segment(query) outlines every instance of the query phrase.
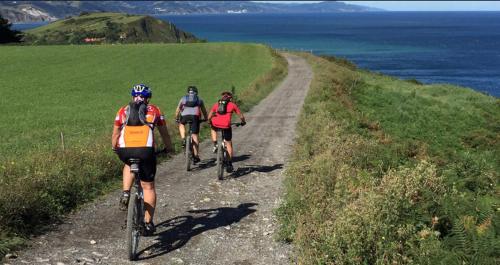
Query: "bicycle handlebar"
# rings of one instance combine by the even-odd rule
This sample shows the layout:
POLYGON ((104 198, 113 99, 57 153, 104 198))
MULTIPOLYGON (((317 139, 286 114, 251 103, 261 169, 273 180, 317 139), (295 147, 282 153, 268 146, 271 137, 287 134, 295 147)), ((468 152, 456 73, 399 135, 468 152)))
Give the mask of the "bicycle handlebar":
MULTIPOLYGON (((200 123, 207 122, 207 119, 200 119, 198 120, 200 123)), ((180 123, 180 119, 175 119, 176 124, 177 123, 180 123)), ((188 121, 185 123, 192 123, 192 121, 188 121)))
POLYGON ((236 123, 231 123, 231 126, 237 126, 235 127, 243 126, 247 123, 245 122, 240 122, 236 123))

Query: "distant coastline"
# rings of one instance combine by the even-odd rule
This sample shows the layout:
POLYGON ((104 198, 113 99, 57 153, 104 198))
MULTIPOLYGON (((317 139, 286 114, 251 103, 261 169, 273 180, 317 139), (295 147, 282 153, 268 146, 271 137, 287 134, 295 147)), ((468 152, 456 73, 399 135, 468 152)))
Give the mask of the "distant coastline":
POLYGON ((54 2, 48 1, 0 1, 0 15, 13 23, 24 22, 53 21, 71 16, 76 16, 83 12, 114 12, 141 15, 195 14, 239 14, 304 13, 324 13, 347 12, 364 12, 381 11, 381 9, 334 1, 327 1, 316 3, 296 3, 282 4, 247 1, 135 1, 119 1, 113 2, 109 1, 81 1, 77 3, 70 1, 58 1, 54 2))
MULTIPOLYGON (((426 84, 437 83, 447 83, 471 88, 500 98, 500 77, 497 72, 500 67, 500 51, 496 48, 500 46, 500 20, 499 11, 486 12, 482 11, 424 12, 393 11, 389 12, 326 14, 281 14, 277 15, 265 14, 201 14, 157 16, 169 20, 181 28, 211 42, 248 42, 263 43, 276 48, 284 48, 293 50, 312 51, 318 55, 332 55, 344 57, 356 63, 359 67, 405 79, 414 79, 426 84)), ((28 23, 13 25, 18 29, 29 27, 28 23)))

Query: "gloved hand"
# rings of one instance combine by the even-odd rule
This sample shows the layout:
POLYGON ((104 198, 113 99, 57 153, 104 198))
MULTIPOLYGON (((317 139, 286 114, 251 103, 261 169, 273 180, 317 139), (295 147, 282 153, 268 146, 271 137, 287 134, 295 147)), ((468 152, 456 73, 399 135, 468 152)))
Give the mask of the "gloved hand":
POLYGON ((180 119, 178 118, 176 118, 175 121, 176 123, 180 123, 180 119))
POLYGON ((245 126, 246 125, 246 121, 242 120, 244 121, 241 121, 240 125, 241 123, 241 126, 245 126))

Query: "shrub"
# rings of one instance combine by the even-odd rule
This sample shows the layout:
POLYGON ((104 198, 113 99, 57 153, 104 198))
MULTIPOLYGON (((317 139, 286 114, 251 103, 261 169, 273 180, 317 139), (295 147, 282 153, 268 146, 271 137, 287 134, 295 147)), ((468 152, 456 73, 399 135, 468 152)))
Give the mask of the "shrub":
POLYGON ((280 240, 295 243, 300 264, 497 264, 499 259, 498 228, 498 168, 499 147, 495 137, 500 114, 498 102, 479 94, 446 86, 422 86, 416 89, 415 84, 385 76, 362 71, 354 71, 350 68, 311 55, 303 54, 312 65, 315 75, 297 126, 298 135, 291 163, 286 172, 286 196, 277 213, 281 221, 280 240))

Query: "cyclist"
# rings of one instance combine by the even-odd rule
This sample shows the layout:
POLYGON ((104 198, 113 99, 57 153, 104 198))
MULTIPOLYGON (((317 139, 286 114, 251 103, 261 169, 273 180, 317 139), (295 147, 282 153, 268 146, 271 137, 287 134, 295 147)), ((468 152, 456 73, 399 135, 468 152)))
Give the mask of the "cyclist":
POLYGON ((200 160, 199 155, 199 140, 198 136, 200 128, 200 116, 202 112, 204 118, 207 119, 207 112, 204 103, 202 99, 198 97, 198 90, 196 86, 188 86, 187 90, 187 94, 181 98, 175 112, 176 121, 178 122, 179 126, 179 132, 182 140, 182 147, 184 148, 186 144, 185 140, 185 136, 186 132, 185 125, 188 121, 192 121, 191 125, 193 145, 193 162, 197 164, 200 160))
POLYGON ((138 84, 133 87, 131 92, 132 100, 129 104, 121 108, 118 112, 115 119, 112 137, 112 146, 120 158, 125 164, 123 170, 123 191, 120 201, 120 210, 127 210, 131 187, 133 182, 133 177, 130 171, 128 159, 133 158, 140 158, 142 161, 140 165, 141 175, 141 184, 144 193, 145 215, 145 235, 150 235, 154 233, 155 227, 153 223, 153 219, 156 202, 156 194, 154 182, 156 171, 156 156, 154 152, 154 135, 153 131, 156 125, 160 134, 167 151, 173 151, 169 133, 167 129, 164 117, 158 107, 149 103, 152 95, 152 90, 143 84, 138 84))
POLYGON ((232 160, 233 154, 232 137, 231 120, 233 112, 237 114, 241 121, 241 125, 246 125, 245 119, 243 115, 239 109, 237 105, 231 102, 233 93, 226 91, 221 94, 221 98, 218 102, 214 104, 210 111, 208 118, 212 126, 211 131, 211 137, 214 145, 213 152, 216 153, 217 151, 217 138, 216 129, 222 130, 222 134, 229 156, 229 160, 226 169, 228 173, 233 172, 232 160))

